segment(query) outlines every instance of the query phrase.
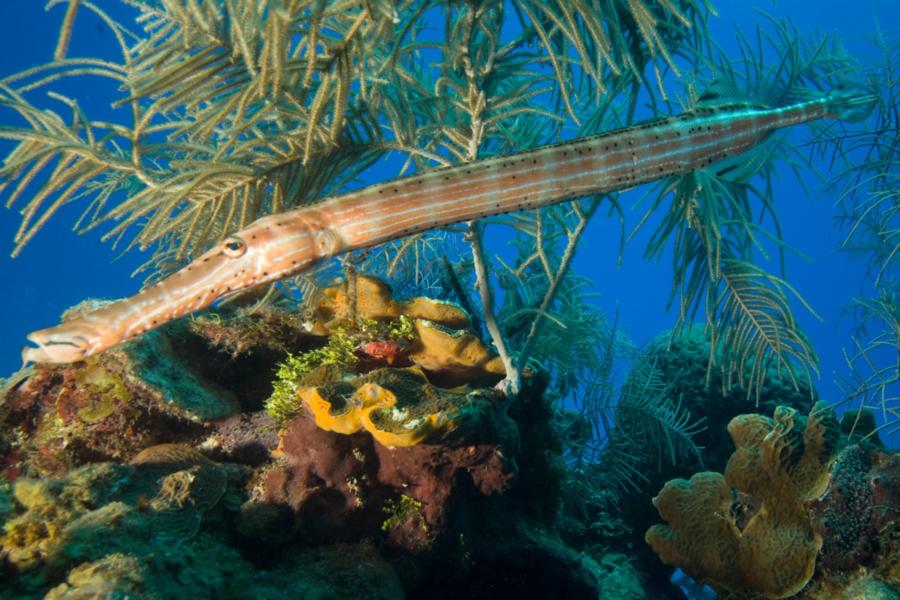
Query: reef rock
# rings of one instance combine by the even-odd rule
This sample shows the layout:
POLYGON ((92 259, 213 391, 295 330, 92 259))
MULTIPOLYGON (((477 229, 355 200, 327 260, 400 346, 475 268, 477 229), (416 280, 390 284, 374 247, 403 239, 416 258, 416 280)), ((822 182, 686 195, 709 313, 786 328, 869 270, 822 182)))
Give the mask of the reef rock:
POLYGON ((833 590, 836 582, 845 587, 848 580, 859 578, 879 580, 900 590, 900 454, 883 451, 866 445, 853 445, 843 449, 836 462, 827 492, 811 504, 813 531, 824 540, 819 557, 817 578, 826 581, 818 586, 833 590))
POLYGON ((227 515, 235 513, 243 496, 242 488, 249 471, 243 466, 215 463, 193 448, 179 444, 166 444, 145 449, 129 464, 89 465, 71 470, 65 477, 54 479, 19 478, 12 486, 13 508, 5 517, 0 543, 5 568, 16 574, 15 589, 0 592, 24 596, 34 589, 56 584, 51 597, 70 598, 145 590, 148 597, 174 597, 155 586, 175 583, 168 574, 176 563, 181 574, 176 589, 191 597, 202 597, 228 580, 242 577, 246 566, 237 552, 222 542, 228 535, 227 527, 217 526, 212 533, 203 526, 228 520, 227 515), (137 562, 142 566, 137 570, 130 569, 137 562))
POLYGON ((136 377, 121 353, 113 353, 64 367, 44 366, 32 369, 17 385, 9 388, 0 404, 0 427, 4 432, 0 452, 6 467, 6 480, 15 480, 19 475, 57 477, 78 466, 105 461, 125 461, 145 447, 155 444, 193 438, 200 435, 203 427, 180 409, 172 407, 160 391, 136 377))

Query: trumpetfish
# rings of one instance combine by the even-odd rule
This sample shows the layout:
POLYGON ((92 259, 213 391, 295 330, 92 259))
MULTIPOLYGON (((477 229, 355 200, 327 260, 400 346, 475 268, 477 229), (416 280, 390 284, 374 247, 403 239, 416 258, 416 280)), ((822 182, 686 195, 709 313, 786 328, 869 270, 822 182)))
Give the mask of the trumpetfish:
POLYGON ((655 119, 605 133, 461 165, 437 169, 378 184, 278 214, 266 216, 237 231, 175 273, 133 295, 52 327, 30 333, 26 338, 37 346, 22 349, 23 362, 68 363, 81 360, 209 305, 221 297, 254 286, 292 276, 338 254, 379 244, 422 231, 512 211, 537 208, 587 195, 620 191, 673 175, 688 173, 752 149, 776 130, 822 118, 861 119, 868 115, 877 98, 874 94, 838 88, 818 98, 774 108, 738 103, 703 106, 677 116, 655 119))

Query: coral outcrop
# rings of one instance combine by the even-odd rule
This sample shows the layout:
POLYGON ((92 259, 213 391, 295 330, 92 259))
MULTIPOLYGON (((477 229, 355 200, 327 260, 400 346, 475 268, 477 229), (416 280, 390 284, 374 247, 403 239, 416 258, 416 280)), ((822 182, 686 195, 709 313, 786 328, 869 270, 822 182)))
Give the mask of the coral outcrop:
POLYGON ((503 448, 512 442, 495 416, 493 394, 442 390, 430 384, 420 370, 382 369, 354 379, 299 390, 306 407, 282 431, 278 452, 281 460, 266 473, 261 499, 264 503, 288 505, 296 516, 295 525, 305 538, 356 540, 384 531, 389 541, 410 550, 421 550, 443 531, 448 513, 460 489, 473 488, 484 494, 500 493, 509 487, 515 474, 515 465, 504 458, 503 448))
MULTIPOLYGON (((0 407, 0 423, 7 433, 0 444, 0 453, 4 458, 7 478, 14 479, 20 475, 57 477, 80 465, 106 461, 125 461, 147 446, 201 435, 203 427, 186 411, 175 404, 178 398, 191 398, 187 402, 216 404, 211 391, 199 384, 194 388, 182 387, 177 397, 151 385, 137 376, 124 351, 116 351, 72 366, 33 368, 14 386, 7 391, 0 407)), ((223 392, 225 406, 230 404, 229 396, 223 392)))
MULTIPOLYGON (((593 487, 603 493, 615 490, 616 502, 609 502, 607 497, 587 498, 583 503, 590 507, 588 521, 618 520, 629 524, 629 531, 609 540, 618 551, 630 553, 637 557, 650 582, 669 582, 674 570, 659 561, 658 557, 644 541, 644 532, 658 521, 658 513, 650 501, 668 481, 678 478, 689 479, 695 472, 705 470, 723 472, 733 448, 726 426, 735 417, 750 410, 771 415, 779 405, 792 407, 802 414, 808 414, 816 395, 803 378, 792 379, 784 369, 769 369, 755 398, 748 398, 747 389, 727 380, 720 368, 710 368, 710 342, 702 324, 676 331, 662 333, 643 350, 626 382, 626 387, 636 387, 642 399, 646 399, 645 382, 648 372, 660 386, 651 392, 660 413, 682 413, 684 423, 699 423, 690 437, 690 442, 699 452, 673 452, 673 448, 683 448, 658 429, 645 408, 634 410, 620 404, 616 410, 610 442, 603 451, 598 464, 587 476, 596 483, 593 487), (617 470, 615 466, 623 462, 630 466, 627 470, 617 470), (639 471, 640 477, 628 475, 639 471)), ((656 592, 662 596, 679 593, 667 584, 656 592)))
POLYGON ((97 464, 74 469, 61 479, 18 479, 13 485, 14 510, 6 519, 0 539, 6 568, 19 575, 17 595, 56 580, 72 568, 63 587, 57 588, 55 594, 70 594, 72 586, 103 590, 100 581, 108 577, 110 590, 133 592, 153 579, 140 573, 163 571, 196 552, 194 544, 205 549, 207 559, 184 564, 183 592, 203 595, 222 581, 241 576, 241 556, 220 541, 228 530, 210 532, 207 525, 220 522, 224 514, 235 511, 243 494, 242 488, 249 471, 241 466, 215 463, 193 448, 176 443, 146 448, 129 464, 97 464), (137 560, 142 568, 127 574, 137 560), (218 566, 205 560, 222 561, 218 566))
POLYGON ((816 589, 822 591, 821 597, 827 597, 826 591, 837 597, 836 590, 850 586, 879 585, 900 590, 900 453, 881 450, 868 444, 849 446, 841 451, 835 464, 827 492, 811 504, 812 524, 814 533, 824 540, 819 556, 816 589))
MULTIPOLYGON (((314 309, 309 327, 311 331, 329 335, 346 330, 348 324, 372 322, 377 323, 403 318, 413 324, 414 329, 403 352, 403 358, 424 370, 432 381, 446 387, 458 385, 490 385, 500 380, 506 373, 499 358, 489 350, 478 337, 468 330, 469 319, 465 312, 456 305, 427 298, 417 298, 407 301, 397 301, 392 296, 390 286, 377 279, 357 274, 351 281, 325 289, 320 300, 314 309)), ((390 336, 370 335, 368 342, 388 341, 390 336)), ((377 345, 368 354, 377 359, 380 351, 377 345)), ((360 344, 360 350, 366 351, 367 344, 360 344)), ((402 361, 396 366, 405 366, 402 361)))
POLYGON ((564 428, 539 368, 530 369, 522 394, 506 413, 493 384, 503 375, 497 358, 468 326, 465 313, 453 305, 428 299, 395 300, 383 283, 360 276, 353 283, 331 288, 307 314, 291 314, 287 306, 226 307, 192 321, 174 323, 90 360, 66 366, 40 366, 5 381, 0 408, 0 451, 9 485, 0 487, 0 596, 30 598, 137 597, 227 597, 230 590, 249 590, 264 598, 402 597, 475 598, 493 585, 521 596, 592 598, 603 596, 644 598, 642 580, 629 556, 575 543, 561 534, 564 428))
POLYGON ((677 479, 666 484, 653 502, 667 525, 655 525, 646 532, 646 540, 667 564, 677 565, 694 578, 708 583, 719 590, 757 593, 769 598, 785 598, 800 591, 812 577, 823 540, 815 534, 806 503, 820 496, 827 487, 838 440, 839 428, 833 409, 825 403, 816 403, 807 419, 788 407, 777 407, 773 418, 753 414, 738 416, 727 427, 736 446, 723 475, 715 472, 700 472, 687 480, 677 479), (742 514, 735 503, 734 489, 739 492, 738 501, 750 510, 742 514))
POLYGON ((342 323, 357 320, 382 320, 396 318, 402 315, 414 320, 425 320, 440 324, 451 329, 465 329, 469 324, 469 319, 465 312, 457 306, 447 302, 420 297, 404 301, 396 300, 389 285, 378 278, 355 274, 341 283, 325 289, 314 310, 310 330, 321 335, 326 335, 342 323))

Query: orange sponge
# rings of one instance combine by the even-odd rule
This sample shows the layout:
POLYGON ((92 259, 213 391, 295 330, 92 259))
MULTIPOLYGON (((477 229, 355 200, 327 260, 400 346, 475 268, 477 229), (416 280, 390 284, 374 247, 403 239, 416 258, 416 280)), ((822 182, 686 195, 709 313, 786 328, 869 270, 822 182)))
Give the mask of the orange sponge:
MULTIPOLYGON (((366 381, 349 396, 343 399, 343 406, 334 399, 329 400, 318 387, 306 387, 299 391, 300 397, 314 416, 317 426, 325 430, 347 435, 363 430, 367 431, 382 445, 390 447, 406 447, 413 446, 452 430, 456 424, 449 414, 453 407, 442 409, 437 407, 423 408, 408 404, 398 408, 398 397, 394 392, 376 383, 366 381), (430 413, 431 408, 438 408, 430 413)), ((419 370, 413 369, 415 380, 420 378, 423 386, 429 385, 419 370)), ((446 394, 460 395, 445 391, 446 394)))

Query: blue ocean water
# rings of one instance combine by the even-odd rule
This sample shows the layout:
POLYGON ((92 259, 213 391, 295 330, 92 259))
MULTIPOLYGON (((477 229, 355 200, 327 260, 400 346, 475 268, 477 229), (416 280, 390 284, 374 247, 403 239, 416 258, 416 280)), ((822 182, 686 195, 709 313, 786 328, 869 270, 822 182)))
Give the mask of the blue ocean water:
MULTIPOLYGON (((141 283, 130 275, 146 258, 136 251, 121 256, 95 232, 79 236, 70 230, 82 207, 75 203, 59 212, 15 260, 8 255, 19 220, 17 208, 0 210, 0 277, 4 291, 0 300, 0 376, 16 371, 20 363, 19 353, 28 332, 55 324, 64 309, 88 297, 118 297, 133 294, 141 283)), ((833 206, 835 199, 809 176, 813 197, 807 197, 798 181, 787 171, 777 185, 777 198, 786 240, 810 259, 808 263, 796 256, 788 256, 787 278, 814 307, 821 320, 799 307, 797 313, 821 360, 817 386, 823 398, 834 401, 841 398, 833 379, 847 371, 842 351, 849 345, 854 321, 842 315, 854 296, 859 295, 866 265, 838 250, 844 232, 835 226, 833 206)), ((664 259, 654 264, 641 257, 647 237, 640 234, 626 245, 621 267, 617 262, 619 223, 599 216, 593 221, 574 265, 579 273, 594 280, 600 303, 610 315, 618 310, 620 322, 638 344, 669 328, 675 320, 674 312, 665 310, 671 282, 670 264, 664 259)), ((719 15, 709 23, 714 37, 726 51, 736 49, 735 28, 750 31, 761 18, 756 8, 778 17, 790 17, 801 32, 815 30, 840 32, 849 51, 863 60, 877 59, 873 45, 867 41, 878 21, 885 30, 900 24, 900 5, 894 0, 865 0, 851 4, 841 0, 800 0, 752 3, 734 0, 715 2, 719 15)), ((5 76, 50 59, 64 9, 63 4, 46 13, 41 2, 29 0, 5 0, 0 23, 0 70, 5 76)), ((112 52, 115 44, 108 29, 94 16, 83 10, 76 23, 72 50, 90 53, 112 52)), ((95 115, 116 114, 103 104, 107 90, 97 89, 77 81, 66 85, 65 92, 78 97, 83 107, 95 115)), ((630 207, 642 194, 640 188, 623 195, 623 206, 630 207)), ((640 214, 639 208, 628 214, 629 230, 640 214)), ((126 17, 128 10, 111 9, 113 16, 126 17)), ((0 111, 0 122, 7 123, 11 115, 0 111)), ((11 146, 3 140, 0 148, 5 154, 11 146)), ((371 174, 373 182, 381 179, 377 171, 371 174)))

